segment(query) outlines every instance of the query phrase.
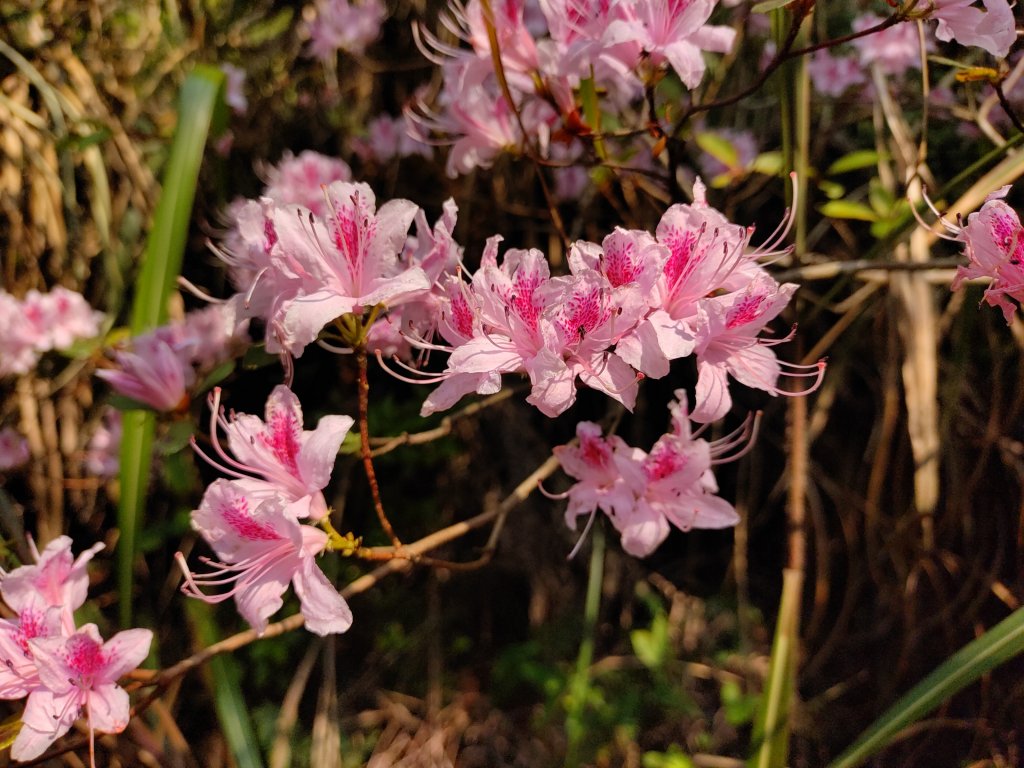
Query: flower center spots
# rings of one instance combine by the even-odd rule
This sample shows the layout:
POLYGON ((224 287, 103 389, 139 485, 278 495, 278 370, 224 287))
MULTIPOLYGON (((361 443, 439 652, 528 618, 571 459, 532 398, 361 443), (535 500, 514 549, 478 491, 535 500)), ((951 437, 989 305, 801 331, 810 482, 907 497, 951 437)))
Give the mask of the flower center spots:
POLYGON ((78 678, 77 683, 84 687, 91 687, 95 677, 105 665, 105 661, 100 644, 85 635, 77 634, 68 639, 65 648, 65 660, 67 664, 76 674, 78 678))
POLYGON ((264 250, 268 255, 278 241, 275 227, 271 218, 269 217, 264 217, 264 250))
POLYGON ((243 538, 250 540, 276 540, 281 538, 273 528, 254 519, 249 509, 248 500, 241 495, 232 500, 222 508, 221 513, 223 520, 243 538))
POLYGON ((673 289, 681 282, 692 273, 699 259, 693 259, 697 237, 694 233, 689 231, 684 233, 674 228, 669 230, 665 239, 665 243, 670 249, 670 256, 665 265, 664 271, 669 288, 673 289))
POLYGON ((1017 266, 1021 265, 1024 260, 1024 231, 1016 217, 1008 214, 1002 215, 996 214, 993 218, 993 238, 1007 257, 1010 264, 1017 266))
POLYGON ((470 338, 474 335, 473 330, 473 313, 465 297, 461 291, 455 291, 451 297, 450 301, 452 322, 455 329, 462 337, 470 338))
POLYGON ((645 460, 643 466, 643 470, 648 480, 652 482, 662 479, 676 473, 685 467, 687 460, 685 456, 672 450, 669 446, 656 445, 645 460))
POLYGON ((588 465, 595 468, 603 468, 607 467, 610 460, 611 454, 608 444, 602 439, 598 437, 582 436, 580 443, 580 458, 588 465))
POLYGON ((19 615, 19 621, 18 630, 15 634, 16 641, 23 652, 27 657, 29 654, 28 640, 35 638, 45 636, 45 630, 42 613, 30 609, 19 615))
POLYGON ((299 438, 301 428, 296 422, 292 414, 281 411, 275 411, 271 416, 265 432, 260 435, 261 442, 267 447, 282 466, 295 477, 301 477, 297 464, 297 457, 301 448, 299 438))
POLYGON ((562 328, 566 336, 570 339, 582 339, 600 325, 604 318, 602 310, 600 289, 594 288, 585 293, 577 293, 572 296, 564 310, 561 322, 562 328))
POLYGON ((634 281, 640 270, 635 260, 634 246, 632 242, 610 244, 605 248, 604 255, 605 259, 604 268, 605 274, 612 286, 617 287, 634 281))
POLYGON ((726 328, 732 329, 749 323, 758 318, 764 311, 765 295, 747 295, 738 301, 728 312, 726 318, 726 328))
POLYGON ((517 315, 528 325, 531 330, 536 330, 539 316, 542 306, 534 300, 534 293, 541 282, 541 276, 538 271, 527 268, 523 268, 517 271, 513 279, 513 289, 508 302, 517 315))

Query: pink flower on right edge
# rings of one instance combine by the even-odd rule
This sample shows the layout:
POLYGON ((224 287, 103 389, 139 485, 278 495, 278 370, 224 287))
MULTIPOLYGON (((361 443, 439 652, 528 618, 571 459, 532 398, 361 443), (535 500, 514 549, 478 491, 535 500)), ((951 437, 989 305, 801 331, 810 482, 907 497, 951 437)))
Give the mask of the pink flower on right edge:
POLYGON ((954 235, 953 239, 964 243, 968 266, 959 266, 951 287, 957 291, 966 279, 991 278, 991 283, 985 290, 983 301, 1002 310, 1007 325, 1011 323, 1018 305, 1024 298, 1024 231, 1017 213, 1001 199, 1010 191, 1008 186, 989 194, 981 209, 969 215, 966 226, 945 225, 954 235))
POLYGON ((975 0, 931 0, 925 5, 930 9, 927 17, 937 20, 936 37, 942 41, 956 40, 960 45, 981 47, 995 57, 1005 58, 1016 39, 1016 29, 1012 8, 1007 0, 982 0, 983 10, 976 6, 975 0))

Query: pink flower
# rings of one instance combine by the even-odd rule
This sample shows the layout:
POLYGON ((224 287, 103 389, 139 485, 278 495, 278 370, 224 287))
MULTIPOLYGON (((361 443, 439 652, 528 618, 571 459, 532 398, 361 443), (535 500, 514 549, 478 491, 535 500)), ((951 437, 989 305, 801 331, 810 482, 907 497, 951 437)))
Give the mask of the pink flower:
POLYGON ((1016 212, 1002 200, 1010 188, 1004 187, 988 196, 981 210, 969 215, 966 226, 947 225, 956 240, 965 243, 965 253, 969 261, 968 266, 959 266, 951 288, 957 291, 965 280, 990 277, 992 283, 986 288, 983 299, 986 303, 1000 308, 1008 325, 1011 323, 1018 305, 1024 298, 1024 229, 1016 212))
POLYGON ((7 427, 0 430, 0 471, 4 471, 14 469, 27 463, 30 457, 30 449, 27 439, 19 432, 13 428, 7 427))
POLYGON ((706 24, 715 6, 717 0, 633 0, 624 4, 629 15, 628 20, 611 22, 603 36, 604 43, 613 44, 634 41, 649 55, 654 65, 667 61, 687 87, 692 89, 700 85, 705 69, 702 51, 725 53, 731 50, 736 34, 731 28, 706 24))
POLYGON ((182 589, 185 594, 214 604, 233 596, 240 613, 259 634, 264 631, 270 618, 283 604, 282 596, 290 582, 294 585, 308 629, 319 635, 345 632, 352 624, 352 615, 345 601, 316 565, 314 557, 325 550, 328 538, 323 530, 299 523, 279 498, 257 499, 236 481, 217 480, 207 488, 200 507, 192 513, 192 525, 212 547, 223 562, 206 561, 213 570, 205 575, 191 574, 179 552, 178 560, 186 579, 182 589), (207 595, 203 589, 227 586, 227 591, 207 595))
POLYGON ((244 88, 247 75, 246 70, 229 63, 224 63, 219 66, 225 76, 225 104, 237 114, 244 114, 248 108, 248 102, 244 88))
POLYGON ((133 339, 130 349, 116 352, 115 357, 118 368, 99 370, 96 375, 109 383, 116 392, 162 412, 174 412, 187 405, 187 387, 194 383, 195 375, 190 365, 184 364, 176 351, 165 341, 153 333, 133 339))
POLYGON ((104 413, 102 421, 97 427, 87 445, 84 458, 85 468, 88 473, 97 477, 108 478, 117 476, 119 469, 119 456, 122 433, 122 421, 121 412, 113 408, 107 408, 104 413))
POLYGON ((45 346, 43 333, 25 316, 21 302, 6 292, 0 290, 0 376, 25 374, 33 368, 38 360, 40 346, 45 346))
POLYGON ((352 176, 351 169, 345 161, 310 150, 306 150, 295 156, 289 151, 285 151, 278 163, 263 171, 265 185, 262 196, 269 198, 280 205, 299 205, 310 210, 318 216, 323 216, 328 212, 327 199, 322 188, 337 181, 350 181, 352 176))
POLYGON ((378 36, 387 11, 379 0, 365 0, 353 3, 348 0, 317 0, 315 7, 315 16, 308 26, 310 38, 309 54, 323 61, 332 61, 340 49, 355 55, 361 55, 378 36))
POLYGON ((939 21, 935 36, 942 41, 955 40, 962 45, 981 47, 994 56, 1005 58, 1017 37, 1014 16, 1008 0, 982 0, 983 10, 975 5, 975 0, 930 0, 925 4, 929 17, 939 21))
POLYGON ((71 634, 75 631, 73 612, 85 603, 88 585, 87 564, 103 546, 101 542, 72 559, 70 537, 61 536, 49 543, 41 556, 30 541, 36 564, 22 566, 0 576, 0 592, 5 602, 16 614, 16 620, 0 620, 0 698, 11 699, 23 697, 40 685, 38 673, 30 644, 32 639, 71 634))
POLYGON ((732 506, 718 496, 712 465, 738 459, 749 447, 753 432, 751 420, 733 434, 711 443, 691 433, 684 390, 677 390, 677 401, 670 405, 673 429, 658 440, 649 453, 630 447, 616 435, 604 439, 597 425, 584 421, 577 426, 578 445, 557 446, 553 451, 566 473, 579 481, 559 498, 569 498, 565 522, 574 529, 577 517, 604 511, 620 535, 623 550, 637 557, 647 557, 667 538, 671 525, 685 531, 694 528, 721 528, 735 525, 739 519, 732 506))
POLYGON ((824 95, 838 98, 848 89, 855 86, 862 85, 865 81, 865 70, 862 63, 854 56, 834 57, 828 49, 814 52, 808 62, 808 69, 812 83, 816 91, 824 95))
POLYGON ((408 200, 391 200, 377 211, 373 192, 367 185, 336 182, 326 189, 331 209, 324 227, 300 212, 277 210, 273 220, 278 240, 270 258, 286 272, 296 275, 301 286, 295 297, 281 302, 273 318, 274 336, 268 335, 268 351, 277 351, 278 345, 298 358, 306 345, 314 341, 325 324, 348 313, 360 314, 378 304, 392 307, 414 298, 431 288, 431 284, 421 267, 405 265, 399 260, 417 207, 408 200))
POLYGON ((341 443, 353 424, 351 416, 329 415, 322 418, 314 431, 304 430, 301 406, 296 396, 286 386, 278 385, 267 400, 264 421, 255 415, 233 414, 228 419, 220 406, 220 388, 215 388, 211 396, 210 438, 219 461, 207 457, 193 440, 193 447, 212 465, 234 478, 247 493, 260 498, 276 497, 281 499, 285 512, 292 517, 319 520, 328 512, 322 490, 329 482, 341 443), (225 431, 232 456, 223 449, 217 435, 218 427, 225 431))
POLYGON ((95 625, 87 624, 69 637, 45 637, 28 640, 38 671, 41 687, 29 693, 22 719, 22 727, 12 746, 11 755, 15 760, 29 760, 43 753, 49 745, 68 731, 84 708, 92 742, 94 731, 105 733, 120 733, 127 726, 130 715, 128 694, 117 685, 117 680, 138 666, 148 655, 153 633, 146 629, 133 629, 120 632, 104 644, 95 625))
MULTIPOLYGON (((861 66, 868 68, 873 64, 877 64, 883 73, 889 75, 899 75, 910 69, 921 69, 921 50, 916 23, 898 23, 879 32, 855 39, 851 44, 858 50, 861 66)), ((868 13, 859 15, 852 23, 853 32, 860 32, 875 26, 884 21, 881 17, 868 13)))
POLYGON ((58 286, 45 295, 36 291, 29 291, 23 303, 23 308, 26 317, 38 335, 37 348, 41 353, 53 349, 66 349, 79 339, 98 336, 103 316, 102 312, 94 311, 82 295, 62 287, 58 286))

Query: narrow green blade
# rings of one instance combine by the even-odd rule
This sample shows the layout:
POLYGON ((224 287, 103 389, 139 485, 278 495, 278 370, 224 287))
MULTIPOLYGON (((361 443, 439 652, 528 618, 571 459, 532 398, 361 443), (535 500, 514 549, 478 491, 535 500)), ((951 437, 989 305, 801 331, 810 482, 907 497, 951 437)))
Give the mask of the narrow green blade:
MULTIPOLYGON (((231 654, 219 654, 208 661, 211 688, 221 728, 238 768, 263 768, 256 735, 240 685, 241 676, 238 663, 231 654)), ((197 600, 189 600, 187 605, 188 615, 196 639, 204 648, 220 640, 210 607, 197 600)))
POLYGON ((1024 608, 1017 610, 997 625, 953 655, 901 698, 856 740, 852 745, 830 764, 827 768, 853 768, 860 765, 890 743, 902 729, 922 718, 950 697, 975 681, 984 674, 1024 652, 1024 608))
MULTIPOLYGON (((179 103, 179 121, 164 174, 162 191, 149 236, 135 296, 131 320, 131 331, 134 336, 158 325, 167 317, 167 299, 180 272, 199 172, 208 133, 222 98, 224 75, 219 69, 199 65, 188 77, 182 88, 179 103)), ((133 572, 138 528, 142 519, 151 464, 155 421, 152 412, 130 411, 124 414, 120 462, 121 495, 118 516, 119 535, 118 554, 119 615, 122 626, 130 626, 132 621, 133 572)))

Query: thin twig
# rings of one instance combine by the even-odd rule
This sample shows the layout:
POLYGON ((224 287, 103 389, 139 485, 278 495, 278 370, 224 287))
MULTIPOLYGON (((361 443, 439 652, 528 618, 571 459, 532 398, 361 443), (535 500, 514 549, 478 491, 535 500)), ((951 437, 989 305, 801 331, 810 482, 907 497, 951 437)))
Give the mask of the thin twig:
POLYGON ((374 507, 383 529, 395 548, 400 551, 403 546, 385 513, 380 496, 379 488, 372 460, 373 456, 370 443, 368 420, 369 387, 367 354, 364 345, 356 350, 356 357, 359 376, 358 393, 359 423, 361 442, 361 450, 364 468, 370 489, 374 507))

